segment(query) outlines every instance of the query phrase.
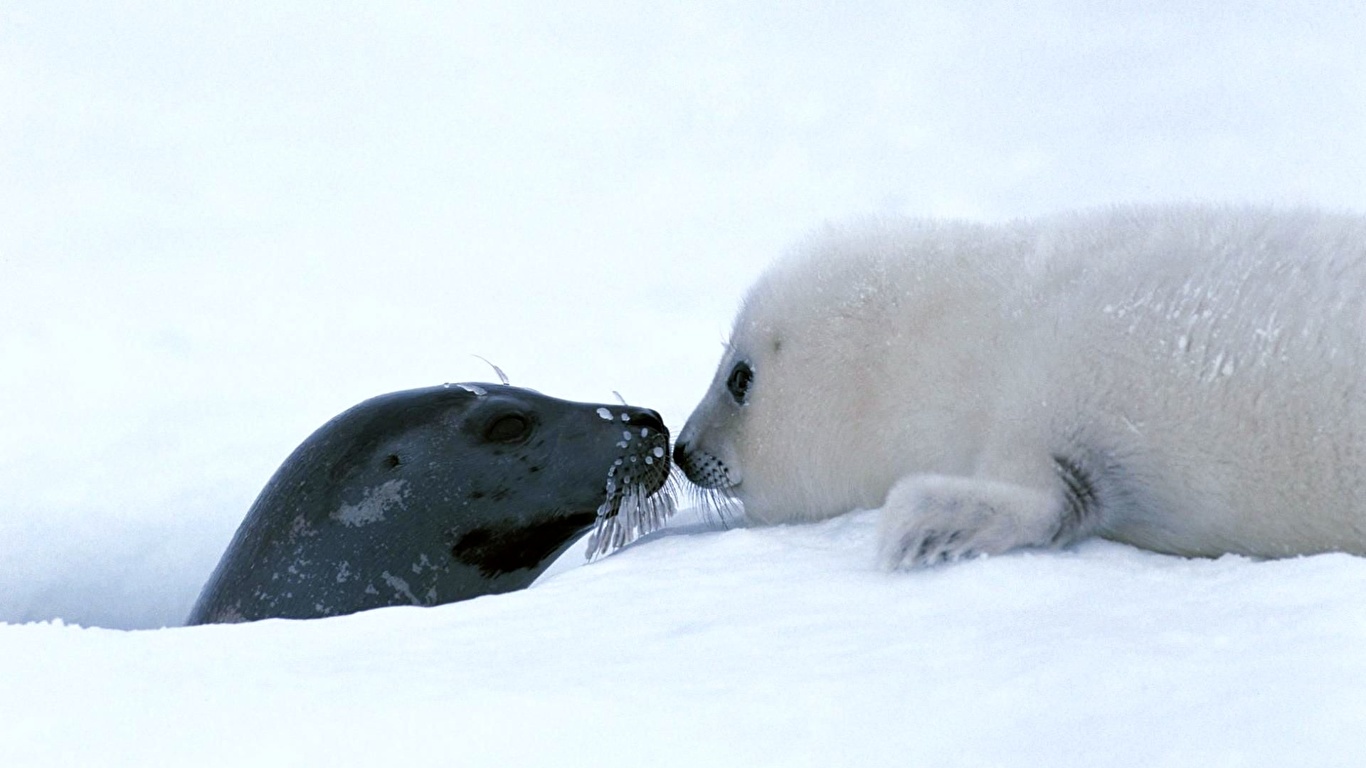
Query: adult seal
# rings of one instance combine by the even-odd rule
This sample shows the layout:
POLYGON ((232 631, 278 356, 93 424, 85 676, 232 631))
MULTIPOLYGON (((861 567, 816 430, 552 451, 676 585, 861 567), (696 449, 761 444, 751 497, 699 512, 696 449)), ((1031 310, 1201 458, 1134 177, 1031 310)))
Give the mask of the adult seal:
POLYGON ((775 264, 748 292, 714 381, 678 437, 674 460, 694 483, 741 501, 748 519, 761 523, 820 519, 857 508, 880 509, 880 554, 887 567, 912 567, 1026 547, 1055 547, 1093 535, 1177 555, 1277 557, 1333 551, 1366 554, 1366 219, 1313 211, 1185 206, 1114 209, 992 226, 930 219, 829 231, 775 264))
POLYGON ((642 408, 569 402, 520 388, 489 384, 450 384, 387 394, 363 402, 329 421, 295 450, 272 477, 248 513, 188 618, 188 624, 331 616, 393 605, 435 605, 524 588, 578 537, 596 525, 593 552, 603 553, 657 526, 672 508, 669 494, 658 494, 669 474, 668 431, 656 412, 642 408))

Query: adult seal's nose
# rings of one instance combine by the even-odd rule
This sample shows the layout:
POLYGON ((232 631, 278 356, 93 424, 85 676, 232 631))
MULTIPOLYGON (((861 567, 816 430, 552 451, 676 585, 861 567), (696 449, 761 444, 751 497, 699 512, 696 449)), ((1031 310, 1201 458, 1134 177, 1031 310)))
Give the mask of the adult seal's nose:
POLYGON ((651 428, 667 435, 668 432, 659 413, 651 409, 633 409, 629 415, 629 425, 651 428))

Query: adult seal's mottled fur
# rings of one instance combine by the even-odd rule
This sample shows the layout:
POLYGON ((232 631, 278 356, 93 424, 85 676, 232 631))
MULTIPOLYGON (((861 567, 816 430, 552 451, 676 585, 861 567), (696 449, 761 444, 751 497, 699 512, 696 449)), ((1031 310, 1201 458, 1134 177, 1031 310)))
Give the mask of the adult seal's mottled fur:
POLYGON ((519 388, 489 384, 454 384, 388 394, 363 402, 330 421, 299 446, 274 475, 252 507, 188 618, 190 624, 338 615, 390 605, 436 605, 526 587, 581 534, 597 524, 595 553, 615 547, 654 527, 671 508, 668 494, 656 495, 669 475, 668 432, 657 413, 641 408, 569 402, 519 388))
POLYGON ((857 508, 881 508, 881 556, 888 567, 916 566, 1026 546, 1057 546, 1094 534, 1161 552, 1202 557, 1230 553, 1270 557, 1337 551, 1366 554, 1366 219, 1314 212, 1172 207, 1114 210, 993 226, 941 221, 885 224, 828 233, 771 268, 748 293, 714 382, 680 434, 674 458, 693 482, 742 501, 747 518, 762 523, 819 519, 857 508))

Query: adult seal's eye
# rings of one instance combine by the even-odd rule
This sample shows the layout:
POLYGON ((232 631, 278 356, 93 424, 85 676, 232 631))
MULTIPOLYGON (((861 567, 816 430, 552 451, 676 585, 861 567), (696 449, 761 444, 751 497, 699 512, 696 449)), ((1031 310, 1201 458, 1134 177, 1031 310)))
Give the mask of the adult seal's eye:
POLYGON ((524 438, 530 430, 530 421, 524 416, 517 414, 509 414, 500 417, 491 422, 485 430, 485 438, 491 442, 507 443, 516 442, 524 438))
POLYGON ((742 361, 735 364, 727 380, 727 389, 737 403, 742 405, 746 403, 748 392, 754 376, 752 369, 747 362, 742 361))

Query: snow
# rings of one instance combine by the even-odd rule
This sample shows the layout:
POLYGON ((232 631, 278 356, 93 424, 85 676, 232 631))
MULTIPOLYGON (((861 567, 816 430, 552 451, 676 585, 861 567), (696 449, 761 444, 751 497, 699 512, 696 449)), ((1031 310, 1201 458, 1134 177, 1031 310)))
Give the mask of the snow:
POLYGON ((1337 554, 1274 562, 1181 560, 1096 541, 1066 552, 1027 552, 902 575, 874 569, 874 520, 866 513, 804 527, 703 531, 683 509, 681 534, 658 536, 587 566, 564 560, 531 590, 432 609, 395 608, 322 621, 178 627, 254 496, 288 453, 326 419, 379 392, 489 378, 488 357, 518 385, 574 400, 652 406, 676 432, 709 382, 738 297, 773 256, 826 220, 899 213, 1002 219, 1113 202, 1188 199, 1365 209, 1366 11, 1359 3, 1099 5, 1062 0, 1032 5, 982 1, 903 4, 391 4, 342 10, 318 3, 7 3, 0 13, 0 487, 0 765, 358 764, 424 760, 459 764, 980 765, 1357 765, 1366 722, 1366 560, 1337 554))
POLYGON ((1363 719, 1360 684, 1366 664, 1366 561, 1341 554, 1259 564, 1236 558, 1192 562, 1095 541, 1065 553, 1021 553, 895 578, 873 569, 868 554, 875 516, 863 513, 820 524, 661 537, 589 566, 568 570, 530 590, 433 609, 393 608, 334 619, 127 633, 49 625, 9 626, 0 638, 8 737, 0 743, 5 765, 119 762, 127 764, 392 764, 433 758, 461 765, 901 765, 1352 765, 1359 757, 1363 719))

